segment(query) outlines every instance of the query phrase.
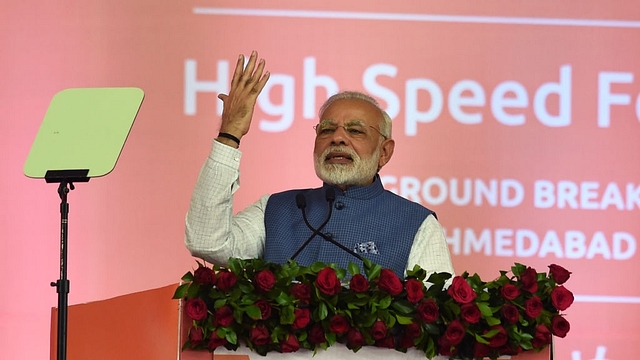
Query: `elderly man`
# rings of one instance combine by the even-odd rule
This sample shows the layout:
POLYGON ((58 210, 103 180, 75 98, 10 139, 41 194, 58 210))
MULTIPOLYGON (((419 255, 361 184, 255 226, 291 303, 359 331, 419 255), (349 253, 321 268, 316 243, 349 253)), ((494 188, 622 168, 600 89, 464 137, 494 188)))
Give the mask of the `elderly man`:
POLYGON ((199 175, 186 218, 186 245, 193 255, 214 263, 225 264, 229 257, 260 258, 283 264, 294 255, 300 264, 307 265, 317 261, 335 263, 345 269, 350 261, 362 266, 354 254, 389 268, 402 278, 416 263, 428 272, 454 272, 451 259, 442 228, 431 210, 393 194, 383 188, 378 172, 392 157, 395 142, 391 137, 391 119, 370 96, 357 92, 343 92, 330 97, 320 109, 313 154, 316 174, 323 182, 322 188, 294 190, 265 196, 236 215, 232 213, 233 195, 239 185, 240 140, 249 130, 256 99, 268 80, 270 74, 264 71, 265 62, 253 51, 245 69, 243 55, 238 58, 229 94, 218 96, 224 103, 220 132, 199 175))

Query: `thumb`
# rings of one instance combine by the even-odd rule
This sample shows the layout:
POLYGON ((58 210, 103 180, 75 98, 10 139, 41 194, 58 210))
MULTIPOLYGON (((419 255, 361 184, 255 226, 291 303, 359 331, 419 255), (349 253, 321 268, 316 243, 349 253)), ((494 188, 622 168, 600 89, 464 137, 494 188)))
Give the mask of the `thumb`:
POLYGON ((227 98, 228 100, 228 95, 224 94, 220 94, 219 93, 218 98, 224 102, 226 102, 227 98))

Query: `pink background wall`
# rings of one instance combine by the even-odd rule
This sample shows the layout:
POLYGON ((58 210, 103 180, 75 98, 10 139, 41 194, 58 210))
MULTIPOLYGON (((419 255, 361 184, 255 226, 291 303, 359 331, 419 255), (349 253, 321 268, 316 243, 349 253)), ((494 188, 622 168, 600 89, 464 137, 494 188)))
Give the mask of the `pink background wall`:
POLYGON ((172 284, 195 264, 183 244, 183 221, 197 173, 218 127, 219 102, 214 92, 190 92, 192 84, 208 82, 226 92, 236 54, 258 49, 273 77, 259 102, 250 134, 243 140, 242 187, 237 196, 237 210, 257 199, 260 195, 294 187, 317 186, 311 159, 315 110, 333 88, 369 91, 394 117, 395 156, 381 173, 388 188, 435 210, 446 229, 457 272, 476 272, 488 280, 518 261, 545 271, 548 264, 559 263, 575 273, 568 285, 577 298, 567 317, 573 327, 567 338, 558 341, 559 359, 585 360, 600 356, 617 359, 632 357, 632 344, 640 339, 640 280, 637 270, 640 233, 640 79, 640 10, 633 1, 540 3, 411 1, 382 3, 329 1, 306 7, 293 0, 270 1, 267 9, 246 1, 100 1, 46 2, 9 0, 0 5, 0 130, 2 206, 0 212, 0 273, 4 280, 4 295, 0 299, 0 358, 41 360, 49 354, 49 311, 58 298, 50 283, 59 277, 59 202, 56 186, 24 177, 21 170, 52 96, 63 88, 133 86, 142 88, 147 96, 114 172, 80 185, 69 196, 69 302, 75 304, 172 284), (495 187, 489 196, 475 196, 478 186, 495 187), (194 77, 187 70, 195 65, 194 77))

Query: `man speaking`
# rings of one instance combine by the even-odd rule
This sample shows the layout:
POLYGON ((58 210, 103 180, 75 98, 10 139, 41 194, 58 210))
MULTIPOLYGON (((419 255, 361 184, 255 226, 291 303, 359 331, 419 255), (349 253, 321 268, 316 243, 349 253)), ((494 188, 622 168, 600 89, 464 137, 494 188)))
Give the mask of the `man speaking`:
POLYGON ((454 272, 448 247, 443 230, 432 211, 384 189, 377 172, 392 158, 395 143, 391 136, 391 119, 372 97, 359 92, 342 92, 332 96, 320 107, 313 155, 315 172, 323 182, 320 188, 292 190, 265 196, 237 214, 233 215, 233 195, 239 186, 240 141, 249 130, 256 100, 269 78, 269 73, 264 71, 265 63, 254 50, 245 68, 242 54, 238 58, 228 95, 218 95, 224 103, 220 131, 199 174, 186 218, 185 243, 192 255, 223 266, 230 257, 243 258, 261 258, 281 265, 293 257, 302 266, 318 261, 335 264, 344 269, 351 261, 362 267, 361 257, 392 270, 402 279, 406 270, 417 264, 428 272, 454 272))

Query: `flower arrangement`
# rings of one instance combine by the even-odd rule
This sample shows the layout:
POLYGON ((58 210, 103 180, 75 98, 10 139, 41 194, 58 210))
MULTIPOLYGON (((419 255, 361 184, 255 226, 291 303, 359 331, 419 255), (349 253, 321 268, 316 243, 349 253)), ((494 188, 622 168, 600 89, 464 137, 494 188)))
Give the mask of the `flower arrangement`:
POLYGON ((340 342, 355 352, 364 346, 378 346, 405 352, 414 346, 430 359, 440 354, 455 359, 480 359, 486 357, 494 359, 502 355, 514 355, 524 351, 540 351, 550 344, 552 336, 565 337, 570 328, 569 323, 560 312, 565 310, 573 303, 573 294, 563 286, 572 273, 558 265, 550 265, 548 275, 521 264, 515 264, 509 272, 503 270, 495 281, 483 282, 477 274, 456 276, 449 282, 451 274, 435 273, 427 277, 426 271, 417 266, 402 280, 393 272, 365 260, 363 275, 357 265, 350 263, 347 270, 318 262, 306 268, 292 261, 282 266, 257 259, 243 260, 231 258, 227 267, 211 266, 198 262, 198 268, 184 275, 183 282, 175 291, 174 299, 185 299, 184 312, 193 322, 183 349, 205 349, 212 352, 220 346, 234 351, 243 343, 261 355, 274 351, 286 353, 305 348, 316 352, 340 342))

